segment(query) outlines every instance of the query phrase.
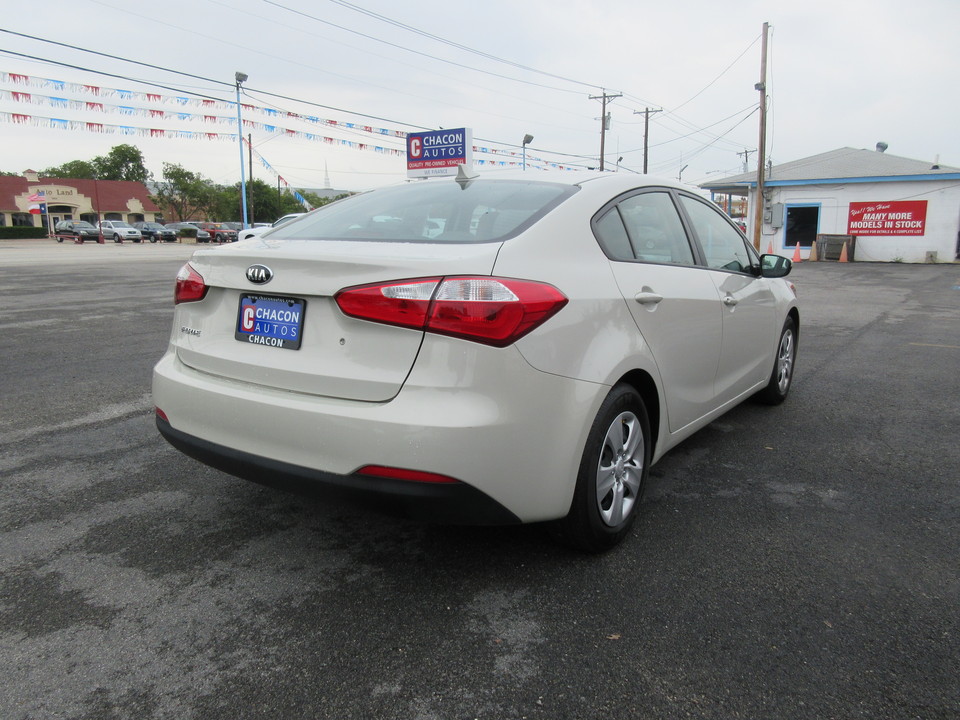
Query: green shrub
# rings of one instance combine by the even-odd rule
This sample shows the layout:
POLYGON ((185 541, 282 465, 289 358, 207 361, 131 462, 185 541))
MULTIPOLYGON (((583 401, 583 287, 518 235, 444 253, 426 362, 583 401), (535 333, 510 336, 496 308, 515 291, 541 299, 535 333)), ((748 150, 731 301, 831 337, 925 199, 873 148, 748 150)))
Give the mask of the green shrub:
POLYGON ((8 226, 0 226, 0 239, 23 239, 46 238, 48 234, 46 229, 42 227, 8 226))
POLYGON ((196 238, 198 233, 197 228, 179 228, 179 236, 183 238, 196 238))

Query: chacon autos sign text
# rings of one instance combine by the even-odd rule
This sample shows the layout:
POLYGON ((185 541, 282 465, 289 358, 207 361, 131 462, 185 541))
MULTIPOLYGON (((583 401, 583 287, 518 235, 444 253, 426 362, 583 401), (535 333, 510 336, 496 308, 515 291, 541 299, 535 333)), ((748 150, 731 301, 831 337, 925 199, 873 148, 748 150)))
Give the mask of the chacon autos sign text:
POLYGON ((451 129, 407 134, 407 177, 424 177, 450 175, 456 174, 458 166, 462 164, 472 165, 472 130, 468 128, 451 129))

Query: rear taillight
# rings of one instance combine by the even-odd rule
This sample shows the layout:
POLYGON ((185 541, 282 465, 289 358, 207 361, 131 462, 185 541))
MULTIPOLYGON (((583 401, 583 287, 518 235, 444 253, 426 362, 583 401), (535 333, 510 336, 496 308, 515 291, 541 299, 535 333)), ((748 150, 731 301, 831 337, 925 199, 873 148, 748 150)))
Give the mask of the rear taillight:
POLYGON ((175 304, 198 301, 203 299, 208 289, 202 276, 188 263, 183 266, 177 274, 174 300, 175 304))
POLYGON ((472 277, 426 278, 353 287, 340 291, 335 299, 342 312, 352 317, 466 339, 498 347, 506 347, 543 323, 561 309, 569 300, 552 285, 530 281, 478 276, 472 277))

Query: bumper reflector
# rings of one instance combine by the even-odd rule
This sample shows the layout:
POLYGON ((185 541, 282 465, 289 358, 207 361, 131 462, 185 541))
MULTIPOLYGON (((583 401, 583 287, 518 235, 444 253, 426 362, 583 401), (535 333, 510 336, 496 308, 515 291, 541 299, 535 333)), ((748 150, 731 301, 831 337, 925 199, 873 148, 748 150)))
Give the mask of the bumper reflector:
POLYGON ((440 474, 408 469, 374 465, 368 465, 357 470, 356 474, 385 478, 390 478, 414 482, 429 483, 443 483, 448 484, 459 483, 460 481, 454 478, 440 474))

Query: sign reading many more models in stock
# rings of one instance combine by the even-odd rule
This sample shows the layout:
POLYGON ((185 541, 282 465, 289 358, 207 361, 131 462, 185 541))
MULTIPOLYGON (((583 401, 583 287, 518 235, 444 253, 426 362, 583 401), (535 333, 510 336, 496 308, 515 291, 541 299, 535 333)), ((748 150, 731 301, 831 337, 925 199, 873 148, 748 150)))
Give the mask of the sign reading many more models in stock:
POLYGON ((851 202, 849 207, 848 226, 848 234, 860 236, 923 236, 925 232, 927 201, 851 202))
POLYGON ((407 177, 415 178, 456 175, 458 166, 464 164, 469 168, 472 164, 472 129, 466 128, 451 129, 407 134, 407 177))

